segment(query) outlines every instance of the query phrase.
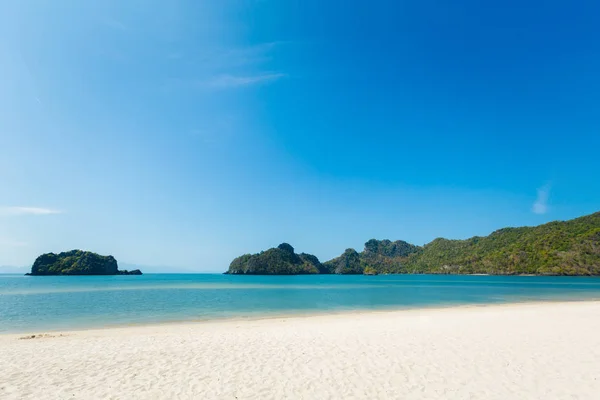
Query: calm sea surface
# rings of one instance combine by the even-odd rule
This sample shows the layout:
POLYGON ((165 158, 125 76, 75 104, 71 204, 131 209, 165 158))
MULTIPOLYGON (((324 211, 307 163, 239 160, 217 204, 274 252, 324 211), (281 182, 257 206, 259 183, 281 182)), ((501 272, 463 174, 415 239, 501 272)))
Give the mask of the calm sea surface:
POLYGON ((0 333, 87 328, 129 324, 136 324, 228 318, 253 318, 266 316, 379 309, 391 309, 516 302, 600 299, 600 278, 576 277, 523 277, 400 275, 375 276, 239 276, 200 274, 147 274, 142 276, 55 277, 29 277, 18 275, 0 275, 0 333))

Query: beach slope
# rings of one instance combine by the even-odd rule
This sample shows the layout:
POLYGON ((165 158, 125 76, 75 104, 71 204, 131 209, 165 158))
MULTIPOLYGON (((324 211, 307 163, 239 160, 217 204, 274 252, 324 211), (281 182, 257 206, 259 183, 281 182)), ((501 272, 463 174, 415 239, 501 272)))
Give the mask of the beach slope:
POLYGON ((338 315, 178 324, 53 333, 44 336, 0 335, 0 399, 138 399, 161 398, 244 399, 375 399, 597 399, 600 392, 600 302, 571 303, 521 304, 478 307, 359 313, 338 315))

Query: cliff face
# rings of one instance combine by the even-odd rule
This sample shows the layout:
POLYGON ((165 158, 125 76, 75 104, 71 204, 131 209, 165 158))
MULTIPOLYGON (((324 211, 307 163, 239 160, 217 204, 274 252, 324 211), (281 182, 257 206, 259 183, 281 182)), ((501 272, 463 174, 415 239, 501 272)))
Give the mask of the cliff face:
POLYGON ((328 269, 328 273, 337 274, 363 274, 363 267, 362 267, 359 253, 352 249, 347 249, 342 255, 323 264, 328 269))
POLYGON ((121 275, 130 274, 141 275, 141 271, 119 271, 116 259, 112 256, 102 256, 98 254, 86 251, 75 250, 58 254, 52 253, 43 254, 36 259, 32 267, 30 275, 36 276, 53 275, 121 275))
POLYGON ((378 240, 372 239, 365 243, 365 248, 360 254, 361 265, 365 271, 380 273, 402 273, 406 272, 405 267, 409 257, 419 252, 421 248, 403 241, 378 240))

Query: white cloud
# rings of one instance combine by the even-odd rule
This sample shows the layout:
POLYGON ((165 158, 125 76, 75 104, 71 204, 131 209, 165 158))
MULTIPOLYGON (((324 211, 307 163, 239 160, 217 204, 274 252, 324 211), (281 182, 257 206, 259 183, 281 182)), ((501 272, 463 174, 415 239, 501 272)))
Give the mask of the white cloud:
POLYGON ((533 205, 532 210, 535 214, 539 214, 542 215, 548 213, 548 202, 550 191, 550 185, 545 185, 537 190, 537 197, 533 205))
POLYGON ((240 87, 264 83, 272 82, 285 77, 287 74, 279 73, 269 73, 271 74, 252 75, 242 76, 228 75, 226 74, 217 76, 207 82, 208 86, 216 88, 231 88, 240 87))
POLYGON ((38 207, 15 206, 11 207, 0 207, 0 215, 16 216, 27 215, 43 215, 62 214, 62 211, 53 209, 38 207))

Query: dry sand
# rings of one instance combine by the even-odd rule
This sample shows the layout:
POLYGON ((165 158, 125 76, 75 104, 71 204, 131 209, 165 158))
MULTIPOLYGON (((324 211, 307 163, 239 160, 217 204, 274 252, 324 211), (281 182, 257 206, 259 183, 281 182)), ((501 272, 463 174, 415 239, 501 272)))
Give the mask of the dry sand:
POLYGON ((148 326, 58 333, 29 339, 18 339, 24 335, 0 335, 0 399, 281 399, 570 399, 600 399, 600 302, 577 302, 360 313, 339 315, 148 326))

